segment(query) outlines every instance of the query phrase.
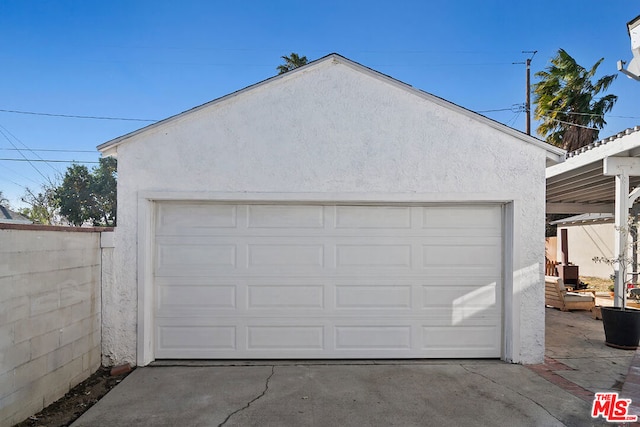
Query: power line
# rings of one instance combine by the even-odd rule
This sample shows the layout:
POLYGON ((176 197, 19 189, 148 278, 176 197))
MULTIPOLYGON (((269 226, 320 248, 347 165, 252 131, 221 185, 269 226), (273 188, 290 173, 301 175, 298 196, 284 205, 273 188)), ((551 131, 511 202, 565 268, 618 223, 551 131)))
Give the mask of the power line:
POLYGON ((484 110, 474 111, 477 113, 497 112, 504 111, 512 111, 512 108, 504 108, 502 109, 498 109, 484 110))
MULTIPOLYGON (((0 181, 3 181, 8 182, 16 186, 20 187, 24 189, 27 189, 27 187, 14 181, 10 179, 0 177, 0 181)), ((34 181, 36 184, 40 184, 38 183, 34 181)))
MULTIPOLYGON (((29 151, 34 152, 54 152, 77 153, 92 153, 97 154, 97 150, 80 150, 58 149, 29 149, 29 151)), ((14 148, 6 148, 0 147, 0 151, 19 151, 22 149, 14 148)))
MULTIPOLYGON (((568 112, 557 110, 543 110, 543 112, 548 113, 554 112, 556 113, 560 113, 568 115, 575 115, 597 117, 606 117, 615 118, 636 119, 640 119, 640 116, 622 116, 606 114, 599 114, 576 112, 568 112)), ((478 113, 494 112, 507 111, 513 111, 513 106, 512 108, 508 108, 485 110, 480 110, 474 112, 478 113)))
POLYGON ((100 116, 71 115, 65 114, 60 114, 39 112, 23 111, 16 110, 0 109, 0 112, 19 114, 31 115, 44 116, 56 117, 71 118, 83 119, 104 120, 132 121, 143 122, 156 122, 159 120, 151 119, 127 118, 100 116))
POLYGON ((520 115, 523 111, 517 111, 519 112, 515 113, 511 120, 510 119, 507 123, 508 126, 514 126, 520 115))
POLYGON ((572 126, 588 129, 599 131, 600 129, 577 124, 564 121, 546 116, 547 117, 552 120, 560 123, 572 126))
MULTIPOLYGON (((7 171, 13 174, 21 177, 36 184, 40 184, 39 182, 30 177, 24 175, 20 173, 5 165, 3 165, 3 171, 7 171)), ((23 187, 23 186, 14 182, 9 180, 11 182, 15 184, 16 185, 23 187)))
MULTIPOLYGON (((208 51, 217 52, 272 52, 281 54, 288 51, 291 47, 262 47, 258 48, 254 47, 239 47, 235 48, 185 45, 103 45, 97 47, 101 49, 154 50, 208 51)), ((443 50, 425 49, 348 49, 349 53, 372 53, 395 54, 479 54, 483 55, 494 54, 513 54, 512 50, 471 50, 449 49, 443 50)), ((332 50, 329 47, 323 49, 314 49, 306 50, 305 52, 318 54, 324 56, 332 50)))
MULTIPOLYGON (((42 157, 32 150, 24 143, 17 137, 6 128, 4 126, 0 125, 1 130, 2 129, 10 135, 13 139, 19 143, 24 146, 27 151, 31 151, 33 155, 35 155, 38 159, 42 159, 42 157)), ((60 172, 51 165, 52 164, 47 163, 47 164, 54 172, 58 173, 60 172)), ((20 152, 21 155, 25 158, 27 157, 22 154, 21 149, 15 148, 15 149, 20 152)))
POLYGON ((496 109, 475 111, 476 113, 497 112, 506 111, 510 111, 514 113, 525 112, 527 107, 523 104, 513 104, 511 108, 496 109))
MULTIPOLYGON (((570 115, 579 115, 583 116, 600 117, 605 117, 605 114, 582 113, 580 112, 568 112, 557 110, 544 110, 542 111, 547 113, 551 112, 560 113, 570 115)), ((636 119, 640 119, 640 117, 636 116, 624 116, 610 115, 606 115, 607 117, 618 118, 636 119)))
MULTIPOLYGON (((21 150, 18 150, 19 154, 23 157, 23 161, 27 161, 32 167, 34 169, 41 175, 43 179, 47 180, 47 177, 34 165, 32 161, 31 161, 23 154, 21 150)), ((16 145, 15 145, 2 129, 4 129, 4 128, 0 126, 0 134, 5 137, 5 138, 13 147, 17 149, 16 145)))
MULTIPOLYGON (((98 161, 88 161, 66 160, 61 160, 39 159, 29 159, 25 158, 21 159, 11 158, 0 158, 0 161, 8 161, 27 162, 31 163, 32 162, 42 162, 63 163, 94 164, 98 164, 98 161)), ((44 175, 40 174, 44 177, 42 178, 48 179, 44 175)))

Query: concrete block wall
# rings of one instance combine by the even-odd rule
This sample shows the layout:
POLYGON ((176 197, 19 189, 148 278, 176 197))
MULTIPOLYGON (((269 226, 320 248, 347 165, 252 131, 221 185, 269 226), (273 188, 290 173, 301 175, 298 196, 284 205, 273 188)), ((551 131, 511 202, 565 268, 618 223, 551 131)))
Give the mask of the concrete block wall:
POLYGON ((0 426, 10 426, 27 418, 59 398, 98 369, 101 363, 101 285, 103 273, 102 260, 113 248, 101 248, 101 230, 73 231, 69 228, 6 225, 0 224, 0 426))

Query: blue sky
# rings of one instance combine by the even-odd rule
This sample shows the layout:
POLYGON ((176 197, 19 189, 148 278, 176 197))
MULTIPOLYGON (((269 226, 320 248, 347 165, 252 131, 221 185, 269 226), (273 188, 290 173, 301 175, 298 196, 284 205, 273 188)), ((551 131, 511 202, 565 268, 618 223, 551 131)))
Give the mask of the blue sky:
MULTIPOLYGON (((640 14, 640 8, 621 0, 541 0, 534 2, 483 0, 362 1, 334 0, 206 1, 130 0, 90 1, 0 0, 0 111, 0 146, 0 159, 30 159, 34 161, 0 160, 0 189, 14 207, 22 206, 19 199, 27 187, 37 191, 43 182, 63 173, 69 163, 41 161, 46 160, 96 162, 99 156, 95 146, 151 123, 147 121, 84 119, 13 113, 5 110, 66 115, 155 120, 163 119, 275 75, 281 56, 296 52, 313 60, 334 52, 473 111, 502 110, 482 114, 524 132, 525 118, 514 106, 525 101, 525 66, 521 64, 528 56, 521 51, 538 51, 532 62, 532 74, 543 69, 559 48, 563 48, 587 68, 604 56, 599 75, 617 74, 616 60, 632 58, 625 23, 640 14)), ((640 84, 620 74, 610 91, 620 97, 599 137, 603 138, 640 123, 640 84)))

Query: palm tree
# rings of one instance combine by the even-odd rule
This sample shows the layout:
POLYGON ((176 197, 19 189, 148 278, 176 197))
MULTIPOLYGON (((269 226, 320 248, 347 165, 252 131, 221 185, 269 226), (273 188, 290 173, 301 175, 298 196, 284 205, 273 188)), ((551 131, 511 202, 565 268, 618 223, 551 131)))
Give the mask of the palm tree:
POLYGON ((539 135, 546 138, 547 142, 563 148, 568 151, 572 151, 598 140, 599 130, 606 125, 604 114, 611 111, 617 99, 616 95, 611 94, 598 98, 599 93, 607 90, 617 75, 607 75, 593 83, 592 79, 604 58, 596 62, 591 69, 587 70, 581 66, 563 49, 559 49, 557 55, 551 59, 551 65, 544 70, 535 74, 541 80, 534 85, 535 103, 534 119, 543 121, 536 130, 539 135))
POLYGON ((302 66, 308 63, 306 56, 301 57, 297 54, 292 52, 289 56, 282 56, 281 58, 285 61, 284 64, 278 66, 277 69, 280 72, 277 74, 283 74, 294 69, 302 66))

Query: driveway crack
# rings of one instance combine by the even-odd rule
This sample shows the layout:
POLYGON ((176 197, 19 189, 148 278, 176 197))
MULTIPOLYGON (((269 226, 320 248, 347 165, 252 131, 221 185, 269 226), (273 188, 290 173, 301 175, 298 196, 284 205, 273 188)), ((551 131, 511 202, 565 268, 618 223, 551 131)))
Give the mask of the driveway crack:
POLYGON ((265 395, 269 388, 269 383, 275 372, 275 367, 276 366, 272 365, 270 375, 266 379, 265 383, 265 387, 261 394, 246 403, 246 405, 234 411, 227 416, 222 423, 219 424, 218 427, 222 427, 229 421, 232 416, 245 410, 250 407, 251 404, 255 402, 261 398, 265 395))
POLYGON ((532 398, 525 395, 517 390, 499 383, 493 379, 481 373, 471 369, 464 365, 460 365, 464 370, 471 374, 473 374, 485 379, 496 385, 505 387, 516 394, 523 398, 532 402, 544 411, 550 416, 554 419, 561 421, 541 404, 532 398))

